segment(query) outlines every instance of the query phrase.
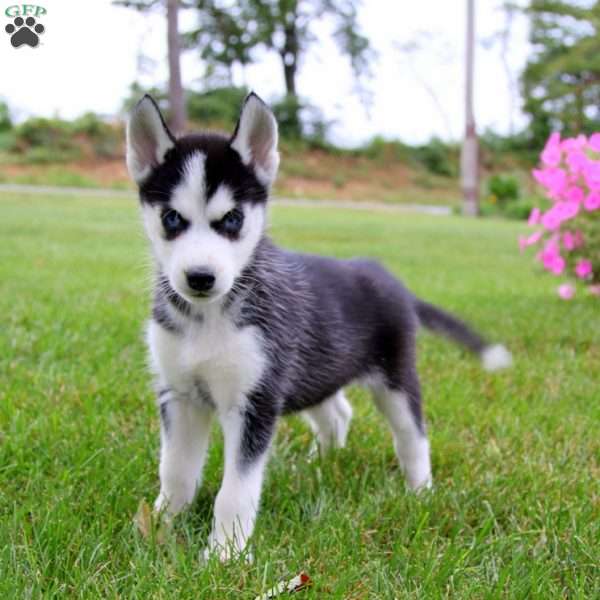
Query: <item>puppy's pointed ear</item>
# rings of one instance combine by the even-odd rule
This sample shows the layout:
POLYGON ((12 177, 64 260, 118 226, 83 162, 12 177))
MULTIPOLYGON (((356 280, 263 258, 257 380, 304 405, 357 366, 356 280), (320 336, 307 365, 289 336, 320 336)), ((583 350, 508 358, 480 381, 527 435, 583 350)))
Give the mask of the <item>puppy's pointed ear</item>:
POLYGON ((175 139, 167 127, 156 103, 149 95, 145 95, 134 108, 128 121, 126 133, 127 141, 127 148, 126 159, 129 172, 132 178, 136 183, 141 184, 147 177, 152 169, 163 162, 166 152, 175 146, 175 139))
POLYGON ((268 186, 272 184, 276 176, 279 163, 279 154, 277 149, 278 139, 278 132, 277 123, 271 111, 263 101, 255 93, 250 93, 245 100, 240 117, 230 144, 232 148, 238 152, 244 164, 252 166, 258 178, 263 184, 268 186))

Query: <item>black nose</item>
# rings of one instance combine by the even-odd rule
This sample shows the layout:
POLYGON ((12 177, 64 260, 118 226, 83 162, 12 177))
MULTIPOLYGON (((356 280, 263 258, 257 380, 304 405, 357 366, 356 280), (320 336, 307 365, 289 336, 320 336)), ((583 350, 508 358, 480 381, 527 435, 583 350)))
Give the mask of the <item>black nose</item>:
POLYGON ((188 286, 192 289, 199 292, 208 292, 213 288, 215 281, 215 276, 209 271, 197 269, 194 270, 186 271, 186 275, 188 286))

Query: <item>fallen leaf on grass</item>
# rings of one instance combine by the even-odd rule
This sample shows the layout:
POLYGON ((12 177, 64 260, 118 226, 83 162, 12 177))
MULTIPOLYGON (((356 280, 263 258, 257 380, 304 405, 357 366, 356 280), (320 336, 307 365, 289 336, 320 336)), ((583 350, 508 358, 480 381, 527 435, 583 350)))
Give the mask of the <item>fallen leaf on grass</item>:
POLYGON ((142 499, 139 504, 138 509, 134 517, 133 521, 142 537, 147 540, 153 540, 158 544, 164 544, 166 537, 166 531, 164 523, 153 512, 146 500, 142 499))
POLYGON ((255 600, 268 600, 286 593, 293 593, 306 588, 312 585, 312 581, 308 575, 304 572, 301 572, 300 574, 288 581, 281 582, 263 594, 255 598, 255 600))

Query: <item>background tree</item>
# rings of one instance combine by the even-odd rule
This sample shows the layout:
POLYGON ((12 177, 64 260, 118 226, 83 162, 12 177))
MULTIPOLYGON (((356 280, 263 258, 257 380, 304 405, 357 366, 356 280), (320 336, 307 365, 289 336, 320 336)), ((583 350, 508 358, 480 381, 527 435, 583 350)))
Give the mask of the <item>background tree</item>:
POLYGON ((186 122, 186 108, 181 77, 180 58, 180 40, 178 24, 178 20, 179 0, 166 0, 167 8, 168 53, 169 73, 169 100, 171 111, 171 127, 176 132, 183 132, 186 122))
POLYGON ((476 216, 479 212, 479 148, 476 129, 473 100, 474 78, 475 43, 475 5, 474 0, 467 0, 467 16, 465 60, 465 134, 461 151, 461 178, 463 193, 463 214, 470 216, 476 216))
POLYGON ((524 110, 531 119, 532 142, 540 148, 552 130, 557 129, 567 136, 583 132, 590 133, 593 129, 597 129, 600 122, 600 0, 531 0, 528 10, 530 17, 530 38, 534 51, 522 75, 522 88, 524 99, 524 110))
POLYGON ((297 84, 298 68, 304 54, 317 39, 312 29, 312 24, 329 18, 334 28, 333 35, 342 53, 349 58, 357 80, 368 73, 368 67, 372 54, 368 40, 360 31, 357 20, 357 8, 360 0, 240 0, 236 2, 225 0, 195 0, 199 21, 197 29, 186 34, 187 45, 200 48, 202 57, 209 62, 221 64, 228 68, 237 63, 243 66, 253 62, 255 49, 262 48, 276 52, 280 58, 289 111, 297 117, 300 106, 297 84))
POLYGON ((186 111, 185 100, 182 83, 180 63, 181 47, 178 23, 178 12, 181 4, 180 0, 115 0, 115 4, 133 8, 142 11, 147 11, 163 4, 166 11, 169 76, 169 112, 169 124, 174 131, 180 132, 185 128, 186 118, 186 111))

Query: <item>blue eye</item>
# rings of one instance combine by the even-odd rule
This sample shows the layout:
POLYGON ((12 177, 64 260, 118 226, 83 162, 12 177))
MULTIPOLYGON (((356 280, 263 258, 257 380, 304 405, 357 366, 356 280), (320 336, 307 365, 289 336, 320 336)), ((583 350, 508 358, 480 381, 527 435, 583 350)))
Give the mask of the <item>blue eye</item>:
POLYGON ((188 224, 178 212, 171 209, 162 213, 161 220, 168 239, 173 239, 186 228, 188 224))
POLYGON ((221 220, 213 224, 213 228, 219 232, 229 237, 236 237, 239 233, 243 225, 244 219, 244 214, 239 208, 235 208, 224 215, 221 220))

